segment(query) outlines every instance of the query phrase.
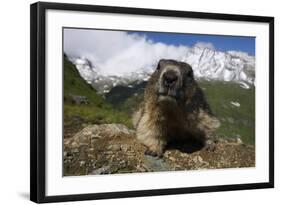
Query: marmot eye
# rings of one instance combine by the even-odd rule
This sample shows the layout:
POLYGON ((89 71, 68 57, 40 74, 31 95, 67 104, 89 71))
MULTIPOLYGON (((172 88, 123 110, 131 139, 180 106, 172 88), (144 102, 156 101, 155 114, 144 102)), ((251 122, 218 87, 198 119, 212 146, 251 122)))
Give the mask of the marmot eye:
POLYGON ((186 77, 191 78, 193 78, 193 73, 194 72, 190 71, 186 73, 186 77))

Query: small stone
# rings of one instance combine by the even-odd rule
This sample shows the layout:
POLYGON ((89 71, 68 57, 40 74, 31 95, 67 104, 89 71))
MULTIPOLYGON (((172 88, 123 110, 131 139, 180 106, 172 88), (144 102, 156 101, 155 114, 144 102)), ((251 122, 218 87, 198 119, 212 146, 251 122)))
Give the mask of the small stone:
POLYGON ((100 139, 102 137, 98 134, 92 134, 91 137, 92 140, 100 139))
POLYGON ((109 150, 116 151, 120 151, 121 149, 120 145, 116 144, 112 145, 109 145, 108 148, 109 150))
POLYGON ((172 153, 170 150, 168 150, 164 153, 168 155, 172 153))
POLYGON ((145 168, 138 165, 137 165, 136 169, 141 172, 146 172, 146 169, 145 168))
POLYGON ((204 148, 206 151, 210 151, 211 152, 215 151, 216 147, 216 143, 215 142, 211 140, 207 140, 204 148))
POLYGON ((152 171, 151 168, 150 168, 145 164, 142 165, 145 170, 148 171, 152 171))
POLYGON ((78 143, 74 141, 74 142, 71 143, 71 146, 74 147, 78 147, 78 143))
POLYGON ((69 139, 65 139, 64 141, 64 145, 67 146, 69 145, 71 141, 69 139))
POLYGON ((88 158, 94 158, 94 155, 90 154, 88 154, 88 158))
POLYGON ((74 153, 79 153, 79 149, 77 148, 76 148, 71 151, 74 153))
POLYGON ((236 138, 236 143, 239 144, 243 144, 243 142, 240 135, 237 135, 236 138))
POLYGON ((80 165, 79 163, 80 167, 85 165, 86 162, 84 161, 80 161, 80 165))
POLYGON ((175 161, 176 161, 175 157, 170 156, 169 159, 174 162, 175 161))
POLYGON ((121 145, 121 147, 122 151, 127 152, 130 148, 130 146, 128 145, 121 145))
POLYGON ((231 137, 226 140, 230 143, 235 143, 236 141, 236 139, 232 137, 231 137))
POLYGON ((96 175, 99 174, 108 174, 110 169, 110 166, 104 166, 100 168, 92 171, 90 174, 96 175))
POLYGON ((180 156, 184 158, 188 157, 188 154, 183 152, 184 153, 180 153, 180 156))
POLYGON ((209 166, 209 162, 203 161, 204 166, 207 167, 209 166))
POLYGON ((203 161, 202 157, 200 156, 195 156, 193 159, 194 162, 197 163, 202 163, 203 161))
POLYGON ((109 150, 105 152, 107 156, 108 155, 113 155, 114 151, 109 150))

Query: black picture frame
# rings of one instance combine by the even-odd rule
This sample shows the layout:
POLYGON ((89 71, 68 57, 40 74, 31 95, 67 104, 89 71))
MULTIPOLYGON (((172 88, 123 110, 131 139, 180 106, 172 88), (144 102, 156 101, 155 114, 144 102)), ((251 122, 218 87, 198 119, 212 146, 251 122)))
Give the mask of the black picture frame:
POLYGON ((74 4, 40 2, 31 5, 30 10, 30 79, 30 134, 30 200, 38 203, 70 201, 85 200, 91 200, 117 198, 161 195, 180 194, 206 192, 240 190, 251 189, 270 188, 274 188, 274 18, 261 16, 237 15, 210 13, 150 9, 102 6, 74 4), (176 188, 152 190, 129 191, 119 192, 96 193, 82 194, 66 195, 46 196, 46 167, 45 163, 46 153, 46 129, 45 125, 46 107, 46 86, 45 73, 46 75, 45 61, 46 13, 47 9, 58 10, 77 11, 126 14, 131 15, 142 15, 174 17, 202 19, 228 20, 254 22, 261 22, 269 24, 269 109, 269 178, 268 182, 230 185, 210 186, 186 188, 176 188))

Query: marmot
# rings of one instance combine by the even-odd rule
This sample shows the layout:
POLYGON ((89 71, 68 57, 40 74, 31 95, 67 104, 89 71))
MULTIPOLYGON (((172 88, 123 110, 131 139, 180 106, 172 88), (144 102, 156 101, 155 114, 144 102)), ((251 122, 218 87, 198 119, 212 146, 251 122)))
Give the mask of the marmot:
POLYGON ((137 137, 147 148, 146 153, 155 156, 162 156, 167 143, 176 140, 195 140, 201 142, 206 146, 206 140, 209 139, 211 133, 220 126, 220 122, 213 114, 205 98, 202 90, 198 85, 194 78, 192 67, 186 63, 173 60, 161 59, 158 63, 157 67, 147 83, 144 94, 144 102, 142 102, 139 109, 133 114, 133 123, 136 130, 137 137))

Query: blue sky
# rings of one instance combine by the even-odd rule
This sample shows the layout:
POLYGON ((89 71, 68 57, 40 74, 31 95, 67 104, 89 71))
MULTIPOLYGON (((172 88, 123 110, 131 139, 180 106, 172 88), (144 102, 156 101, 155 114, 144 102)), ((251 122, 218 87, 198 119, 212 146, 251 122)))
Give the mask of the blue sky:
POLYGON ((242 51, 247 53, 250 55, 255 56, 255 37, 233 36, 212 35, 192 34, 177 34, 169 33, 149 32, 129 32, 129 34, 131 33, 135 33, 141 35, 145 35, 146 37, 154 42, 161 42, 170 45, 181 45, 192 46, 198 42, 212 43, 216 50, 222 51, 226 51, 233 50, 242 51))

